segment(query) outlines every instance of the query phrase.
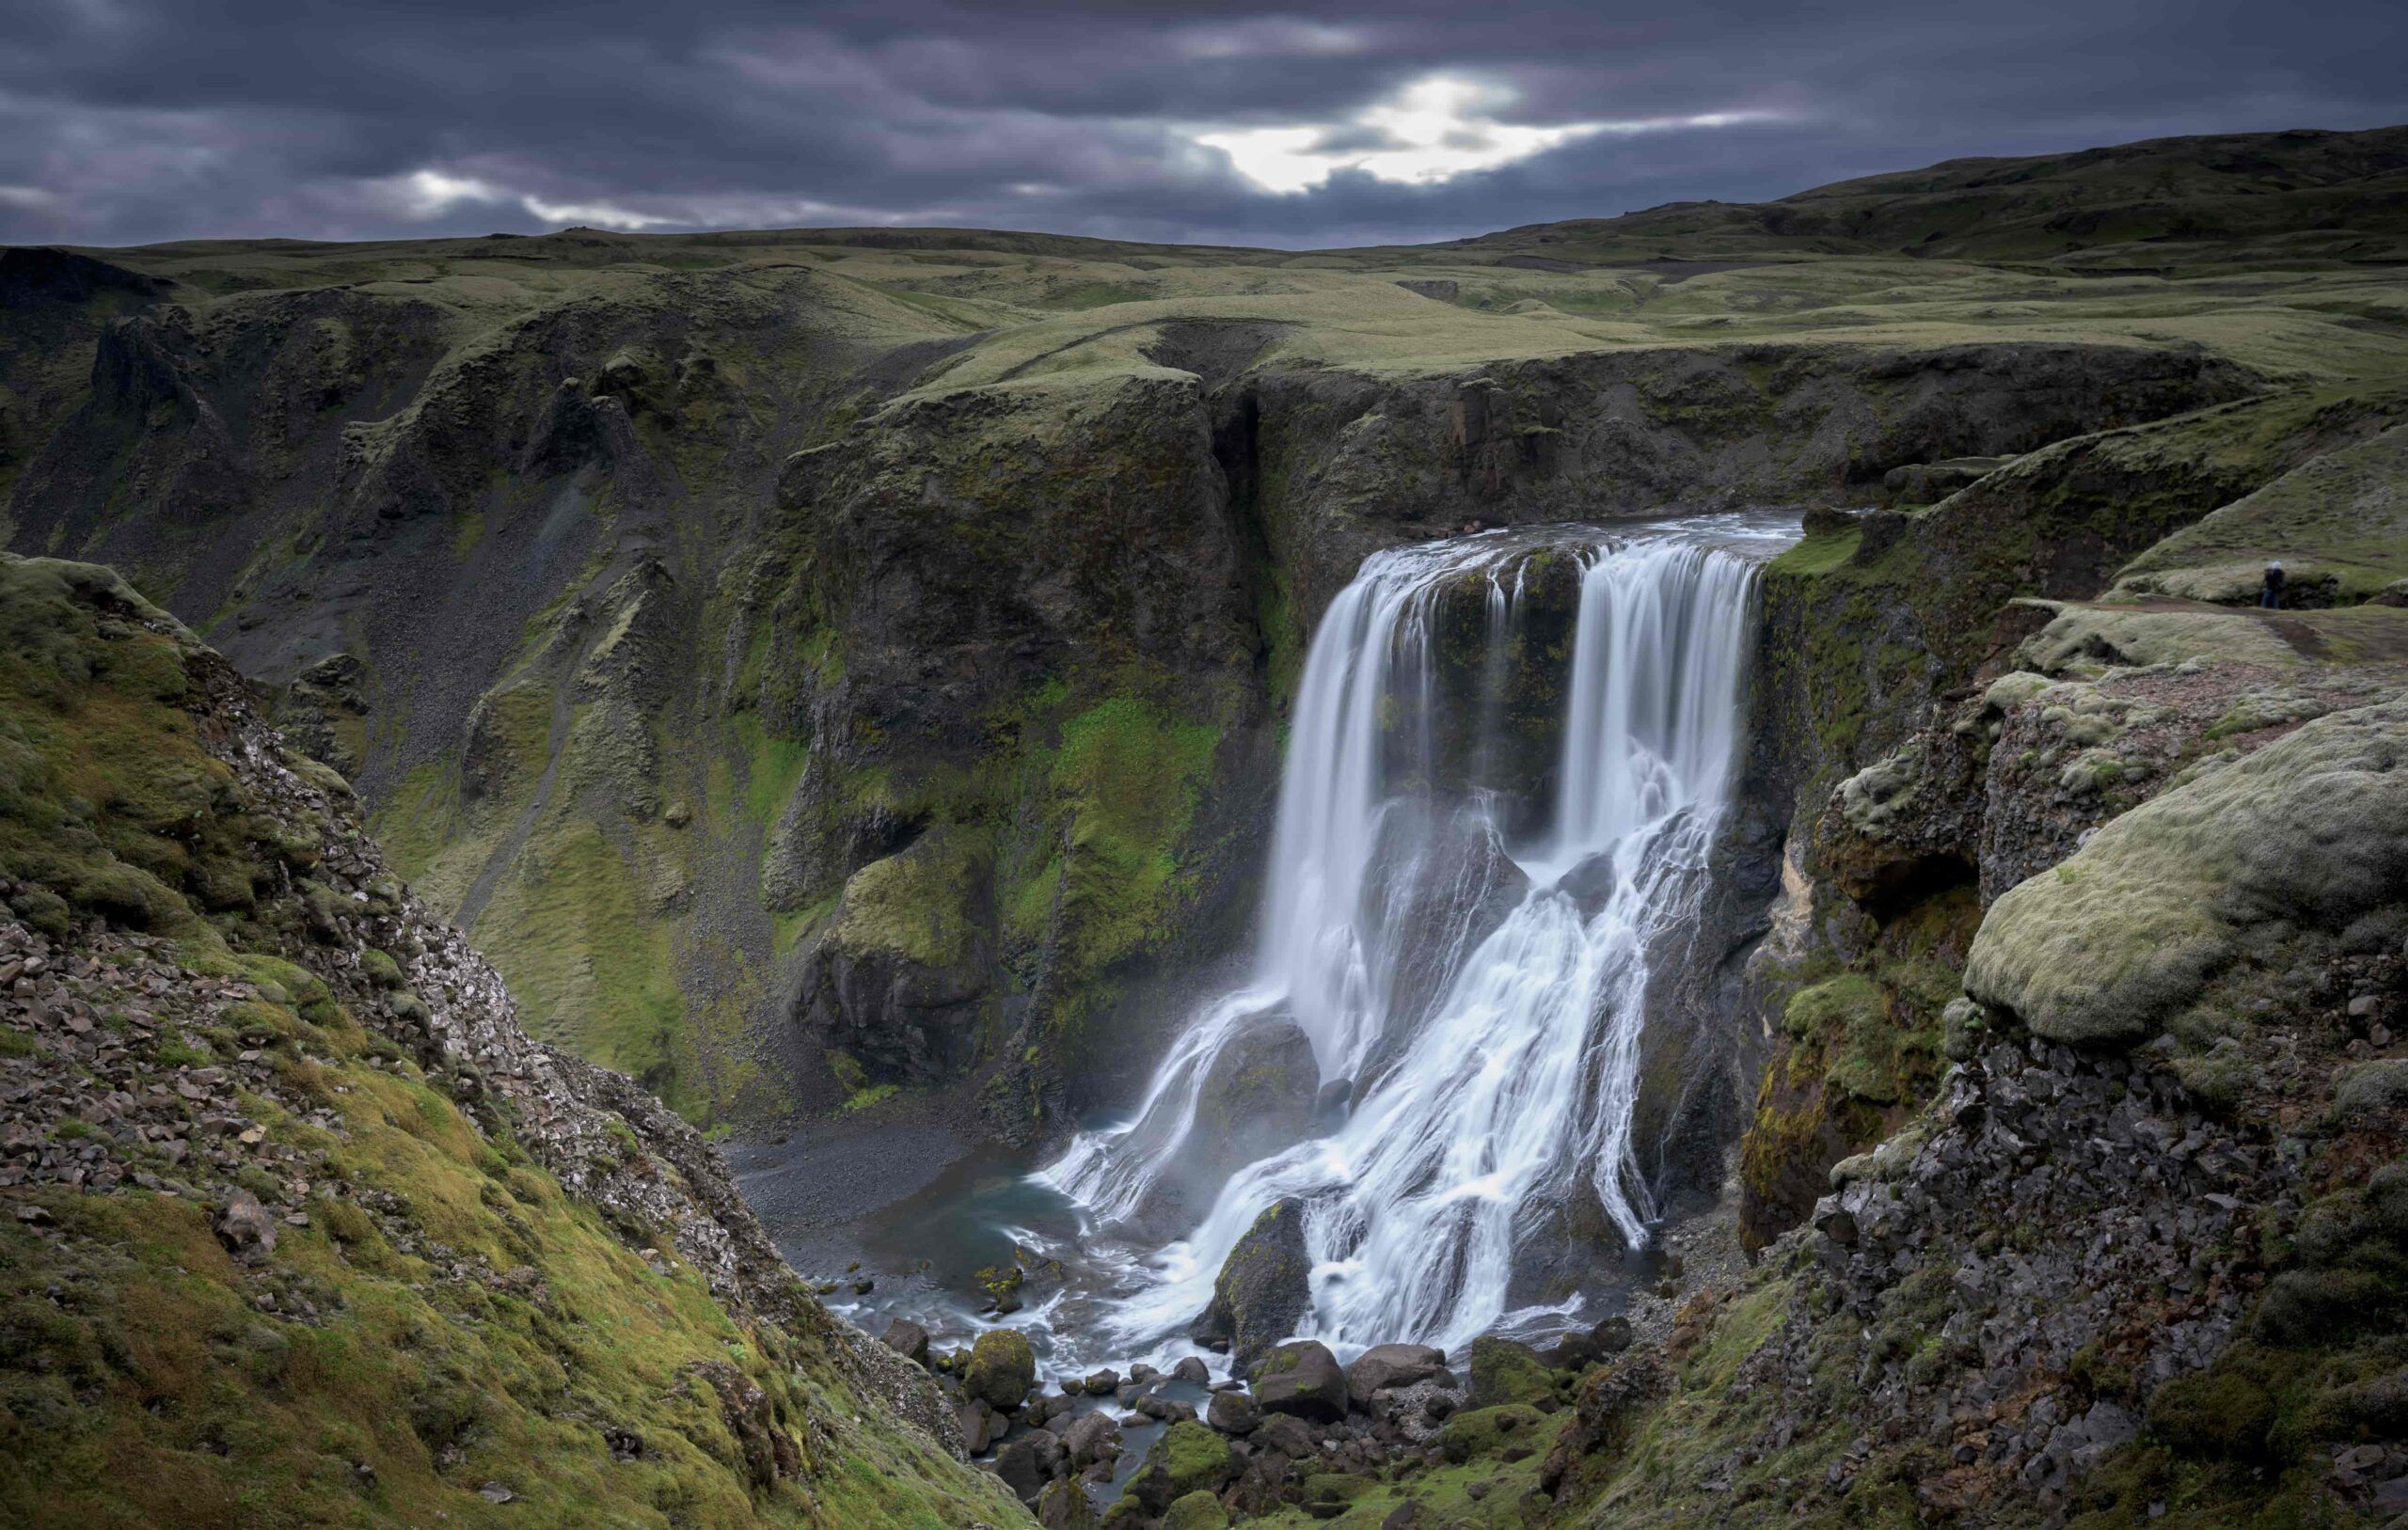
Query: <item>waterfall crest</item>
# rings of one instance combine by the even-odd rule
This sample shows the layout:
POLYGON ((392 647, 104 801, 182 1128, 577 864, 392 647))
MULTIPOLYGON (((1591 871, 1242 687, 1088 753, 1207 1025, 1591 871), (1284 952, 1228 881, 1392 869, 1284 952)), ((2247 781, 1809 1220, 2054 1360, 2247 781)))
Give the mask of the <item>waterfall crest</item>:
POLYGON ((1456 1346, 1498 1325, 1533 1208, 1590 1198, 1631 1248, 1643 1244, 1654 1209, 1630 1142, 1650 986, 1660 946, 1696 923, 1708 887, 1707 856, 1732 791, 1756 557, 1782 531, 1760 520, 1713 516, 1629 536, 1497 534, 1396 549, 1374 556, 1331 607, 1311 644, 1294 711, 1252 978, 1204 1006, 1180 1035, 1125 1123, 1081 1135, 1042 1176, 1107 1227, 1138 1218, 1193 1144, 1202 1082, 1224 1047, 1268 1014, 1290 1019, 1308 1037, 1323 1080, 1350 1082, 1352 1112, 1229 1176, 1185 1235, 1148 1261, 1149 1277, 1101 1313, 1101 1325, 1123 1344, 1145 1345, 1181 1328, 1206 1305, 1220 1264, 1263 1207, 1284 1196, 1305 1201, 1316 1335, 1343 1348, 1409 1339, 1456 1346), (1579 587, 1548 813, 1517 834, 1509 805, 1481 780, 1526 577, 1535 557, 1576 557, 1579 587), (1486 633, 1473 760, 1445 748, 1441 664, 1439 594, 1465 578, 1486 580, 1486 633))

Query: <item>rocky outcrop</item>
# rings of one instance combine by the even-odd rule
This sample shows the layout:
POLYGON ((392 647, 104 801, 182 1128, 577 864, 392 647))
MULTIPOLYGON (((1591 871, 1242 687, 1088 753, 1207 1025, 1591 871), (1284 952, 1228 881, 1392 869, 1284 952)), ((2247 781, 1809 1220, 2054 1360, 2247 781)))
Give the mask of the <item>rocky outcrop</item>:
POLYGON ((1192 1329, 1198 1342, 1228 1348, 1239 1367, 1256 1367, 1280 1341, 1294 1333, 1311 1309, 1310 1259, 1305 1243, 1303 1202, 1286 1197, 1264 1210, 1233 1248, 1215 1281, 1212 1301, 1192 1329))
POLYGON ((1258 1017, 1227 1041, 1210 1061, 1196 1095, 1193 1143, 1180 1177, 1212 1191, 1235 1171, 1302 1140, 1311 1125, 1322 1081, 1310 1040, 1293 1021, 1276 1013, 1258 1017))

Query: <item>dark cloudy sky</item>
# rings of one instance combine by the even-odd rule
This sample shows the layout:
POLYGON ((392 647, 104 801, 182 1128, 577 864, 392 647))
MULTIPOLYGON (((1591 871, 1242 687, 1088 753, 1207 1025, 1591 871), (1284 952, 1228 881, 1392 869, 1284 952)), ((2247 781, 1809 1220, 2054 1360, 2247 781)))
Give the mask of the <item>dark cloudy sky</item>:
POLYGON ((590 225, 661 229, 890 223, 1037 229, 1127 238, 1301 245, 1435 239, 1550 218, 1606 214, 1681 197, 1764 198, 1846 177, 1964 155, 2045 152, 2159 135, 2310 126, 2352 129, 2408 120, 2398 0, 2167 4, 2147 0, 1891 0, 1849 6, 1650 0, 1553 6, 1509 3, 1187 4, 774 4, 765 0, 0 0, 0 243, 121 244, 197 237, 397 238, 590 225))

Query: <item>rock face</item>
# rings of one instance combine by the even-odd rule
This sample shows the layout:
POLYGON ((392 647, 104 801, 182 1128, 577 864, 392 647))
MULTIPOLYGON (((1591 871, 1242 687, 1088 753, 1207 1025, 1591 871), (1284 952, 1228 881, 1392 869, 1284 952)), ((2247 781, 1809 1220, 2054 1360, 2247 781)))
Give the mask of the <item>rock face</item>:
POLYGON ((8 1296, 71 1286, 86 1307, 49 1325, 7 1361, 13 1378, 87 1364, 88 1393, 56 1399, 57 1443, 107 1432, 122 1468, 100 1475, 49 1464, 50 1443, 19 1442, 19 1462, 42 1478, 41 1514, 148 1522, 243 1518, 263 1491, 303 1518, 356 1515, 361 1491, 408 1491, 418 1507, 467 1517, 520 1498, 593 1523, 646 1513, 617 1476, 559 1462, 662 1458, 661 1429, 710 1442, 684 1479, 695 1494, 769 1505, 807 1485, 823 1522, 991 1516, 1002 1495, 958 1460, 959 1442, 925 1374, 820 1310, 771 1246, 709 1142, 628 1080, 531 1040, 496 972, 388 871, 346 782, 278 740, 232 669, 106 569, 0 555, 0 1188, 19 1209, 0 1229, 8 1296), (253 1430, 232 1466, 163 1474, 136 1468, 204 1398, 253 1430), (92 1322, 133 1310, 163 1333, 239 1333, 244 1341, 161 1370, 147 1338, 121 1351, 92 1338, 92 1322), (256 1364, 300 1348, 349 1356, 346 1387, 292 1395, 256 1364), (577 1377, 584 1412, 570 1425, 512 1394, 530 1364, 577 1377), (843 1469, 819 1430, 842 1416, 863 1444, 914 1463, 868 1482, 843 1469), (596 1327, 643 1329, 637 1349, 568 1344, 545 1315, 565 1302, 596 1327), (101 1250, 128 1240, 173 1242, 185 1269, 168 1287, 101 1250), (341 1474, 309 1442, 350 1439, 341 1474), (634 1316, 623 1293, 656 1286, 665 1298, 634 1316))
POLYGON ((1310 1262, 1305 1240, 1303 1202, 1286 1197, 1265 1209, 1232 1250, 1215 1282, 1213 1299, 1192 1331, 1198 1341, 1227 1344, 1240 1365, 1255 1366, 1278 1342, 1293 1333, 1311 1309, 1310 1262))
POLYGON ((1196 1096, 1194 1162, 1186 1177, 1212 1192, 1234 1171, 1303 1139, 1311 1126, 1321 1081, 1311 1044, 1302 1030, 1281 1014, 1259 1017, 1224 1045, 1210 1065, 1196 1096))
POLYGON ((898 854, 872 862, 849 877, 827 932, 805 954, 797 1012, 869 1082, 921 1085, 943 1082, 958 1075, 994 1042, 996 978, 974 893, 986 868, 960 844, 960 831, 941 827, 898 854))

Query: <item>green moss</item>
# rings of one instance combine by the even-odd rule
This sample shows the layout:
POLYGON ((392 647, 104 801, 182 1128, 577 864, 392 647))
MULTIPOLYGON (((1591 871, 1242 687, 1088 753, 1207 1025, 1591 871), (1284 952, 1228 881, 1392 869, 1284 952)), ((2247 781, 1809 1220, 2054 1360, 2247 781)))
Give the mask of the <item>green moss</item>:
POLYGON ((512 989, 531 1032, 637 1079, 673 1106, 686 1102, 689 1041, 668 928, 645 904, 636 870, 593 821, 563 816, 531 838, 479 919, 475 934, 512 989))

